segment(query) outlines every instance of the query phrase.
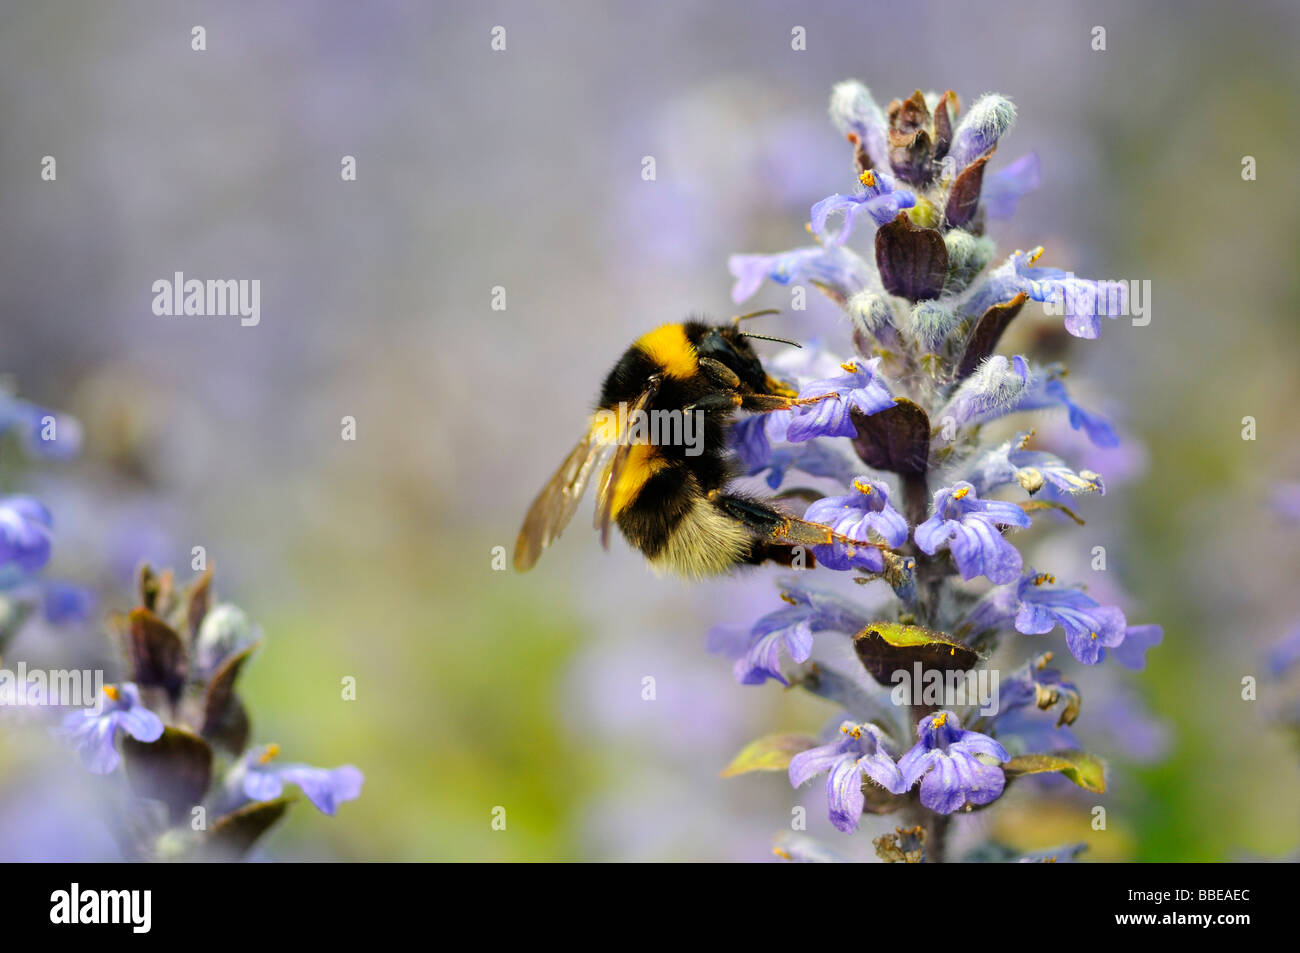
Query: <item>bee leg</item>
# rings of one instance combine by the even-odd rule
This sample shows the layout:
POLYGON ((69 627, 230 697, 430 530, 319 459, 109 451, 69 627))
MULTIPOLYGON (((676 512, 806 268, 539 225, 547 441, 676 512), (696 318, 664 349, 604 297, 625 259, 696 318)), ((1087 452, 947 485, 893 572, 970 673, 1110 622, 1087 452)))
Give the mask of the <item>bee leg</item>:
POLYGON ((742 497, 725 494, 717 489, 706 495, 710 502, 732 518, 741 523, 758 537, 788 545, 800 545, 804 546, 827 545, 836 542, 859 548, 876 545, 837 534, 830 527, 789 516, 762 502, 742 497))
POLYGON ((740 387, 741 381, 734 371, 718 360, 702 355, 699 359, 699 366, 714 382, 730 390, 735 390, 740 387))
POLYGON ((757 537, 800 545, 825 545, 833 542, 836 536, 828 527, 804 521, 788 515, 762 502, 738 496, 729 495, 715 489, 708 494, 709 501, 729 516, 741 523, 757 537))
POLYGON ((705 395, 693 403, 683 408, 683 413, 691 413, 698 410, 708 412, 733 411, 741 406, 741 396, 733 392, 715 392, 705 395))
POLYGON ((739 405, 741 409, 754 412, 763 413, 813 404, 829 399, 835 399, 839 396, 836 392, 809 398, 786 397, 773 394, 741 394, 739 405))

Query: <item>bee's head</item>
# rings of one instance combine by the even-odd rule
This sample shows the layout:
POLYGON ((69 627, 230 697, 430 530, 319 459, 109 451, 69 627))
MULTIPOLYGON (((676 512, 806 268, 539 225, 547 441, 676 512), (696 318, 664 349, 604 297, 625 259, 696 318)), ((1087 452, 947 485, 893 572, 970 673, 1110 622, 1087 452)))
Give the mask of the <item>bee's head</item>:
POLYGON ((766 372, 749 339, 757 335, 746 335, 735 324, 703 327, 696 347, 699 353, 719 361, 735 372, 742 382, 755 392, 773 394, 792 397, 797 395, 788 386, 773 378, 766 372))

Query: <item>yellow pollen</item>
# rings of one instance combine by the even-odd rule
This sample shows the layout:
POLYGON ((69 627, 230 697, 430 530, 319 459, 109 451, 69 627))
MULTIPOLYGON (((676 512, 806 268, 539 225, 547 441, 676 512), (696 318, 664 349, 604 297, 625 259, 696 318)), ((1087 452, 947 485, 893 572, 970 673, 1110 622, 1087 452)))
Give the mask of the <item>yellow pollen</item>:
POLYGON ((791 855, 783 849, 779 847, 774 847, 772 852, 776 857, 786 860, 792 860, 791 855))
POLYGON ((103 690, 104 694, 112 701, 117 702, 120 697, 120 693, 117 687, 113 685, 104 685, 103 690))
POLYGON ((969 492, 969 487, 963 487, 953 492, 953 499, 960 500, 967 496, 969 492))
POLYGON ((785 602, 791 605, 796 605, 798 604, 797 600, 788 593, 782 592, 779 597, 785 602))
POLYGON ((868 484, 866 484, 859 480, 855 479, 853 483, 854 488, 860 492, 869 495, 873 492, 873 488, 868 484))
POLYGON ((1029 253, 1029 261, 1031 264, 1036 262, 1043 254, 1045 250, 1043 246, 1038 246, 1029 253))
POLYGON ((859 727, 854 727, 848 732, 850 736, 856 739, 860 739, 862 735, 862 729, 859 727))
POLYGON ((851 374, 856 374, 858 371, 858 365, 854 362, 847 362, 841 364, 842 369, 851 374))
POLYGON ((1091 633, 1090 634, 1090 638, 1094 640, 1098 638, 1098 637, 1097 633, 1093 632, 1091 633))
POLYGON ((268 763, 280 754, 280 746, 276 743, 272 743, 267 746, 265 751, 258 757, 258 763, 264 765, 268 763))
POLYGON ((805 230, 811 234, 813 231, 812 223, 808 222, 804 224, 805 230))
POLYGON ((858 177, 861 184, 867 187, 876 187, 876 179, 872 170, 866 170, 858 177))
POLYGON ((932 718, 932 728, 935 729, 945 726, 948 717, 947 712, 942 712, 932 718))

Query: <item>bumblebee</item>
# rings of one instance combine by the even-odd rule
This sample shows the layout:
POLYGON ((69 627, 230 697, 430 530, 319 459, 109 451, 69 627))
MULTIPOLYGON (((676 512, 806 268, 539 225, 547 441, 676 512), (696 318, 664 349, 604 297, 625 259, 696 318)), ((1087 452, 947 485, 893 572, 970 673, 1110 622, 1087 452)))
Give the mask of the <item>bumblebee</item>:
POLYGON ((721 327, 695 320, 664 325, 636 340, 607 375, 588 430, 531 505, 515 544, 514 567, 526 572, 569 523, 590 480, 600 471, 595 522, 607 547, 610 525, 615 522, 629 543, 644 554, 653 568, 694 579, 723 573, 739 565, 772 561, 790 564, 795 547, 827 544, 838 538, 828 527, 799 520, 777 509, 770 500, 757 499, 725 489, 734 475, 726 437, 736 411, 764 413, 829 399, 838 395, 799 399, 796 392, 768 375, 748 339, 783 340, 744 332, 738 326, 744 315, 721 327), (682 420, 681 435, 696 423, 700 439, 647 439, 645 420, 682 420))

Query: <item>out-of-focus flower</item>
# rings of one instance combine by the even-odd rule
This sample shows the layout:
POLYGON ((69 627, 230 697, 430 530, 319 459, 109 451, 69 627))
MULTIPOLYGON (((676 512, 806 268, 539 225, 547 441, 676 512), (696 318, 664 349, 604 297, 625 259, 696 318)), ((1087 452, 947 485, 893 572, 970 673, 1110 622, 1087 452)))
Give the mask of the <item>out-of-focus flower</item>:
POLYGON ((240 608, 226 602, 216 606, 207 612, 199 628, 196 644, 197 661, 202 672, 212 672, 227 658, 257 641, 260 633, 240 608))
POLYGON ((360 797, 364 779, 362 772, 354 766, 347 765, 332 769, 322 769, 299 763, 280 763, 276 761, 280 751, 279 746, 273 743, 249 751, 242 759, 238 768, 240 789, 247 798, 253 801, 269 801, 279 797, 286 783, 298 786, 311 803, 324 814, 334 815, 341 803, 360 797))
POLYGON ((106 700, 101 710, 90 709, 69 713, 63 721, 63 732, 79 752, 88 770, 96 774, 108 774, 115 770, 121 759, 114 743, 120 731, 139 741, 149 743, 157 741, 165 731, 161 719, 142 704, 137 686, 130 682, 117 686, 104 686, 106 700))
POLYGON ((0 497, 0 570, 12 566, 25 573, 33 572, 44 566, 50 559, 52 518, 48 510, 38 501, 26 496, 0 497))
POLYGON ((1282 640, 1271 646, 1267 653, 1266 660, 1267 671, 1274 677, 1279 677, 1283 675, 1300 662, 1300 625, 1282 640))
POLYGON ((1007 583, 1019 577, 1022 561, 1019 551, 1002 536, 1000 527, 1028 527, 1032 521, 1022 508, 1010 502, 980 499, 970 483, 962 481, 934 493, 932 516, 916 528, 914 538, 920 550, 932 555, 946 545, 963 577, 968 580, 984 575, 995 583, 1007 583))
POLYGON ((982 188, 981 201, 989 217, 996 219, 1010 219, 1014 214, 1019 200, 1040 186, 1040 163, 1037 155, 1031 153, 1012 162, 1004 168, 985 177, 982 188))
POLYGON ((42 605, 46 620, 55 625, 60 625, 86 621, 92 614, 95 602, 93 593, 85 587, 58 580, 44 581, 42 605))
POLYGON ((919 741, 897 763, 906 790, 921 781, 920 796, 923 805, 941 814, 949 814, 968 803, 976 806, 990 803, 1001 795, 1005 785, 1005 777, 1001 766, 984 761, 1006 762, 1010 757, 1000 743, 978 732, 963 730, 956 716, 945 710, 921 719, 917 726, 919 741))
POLYGON ((855 253, 840 245, 806 247, 771 255, 750 254, 730 256, 729 269, 736 279, 732 293, 733 301, 738 304, 752 296, 766 279, 782 285, 805 282, 820 286, 842 298, 848 298, 864 289, 872 279, 872 271, 866 262, 855 253))
POLYGON ((1110 448, 1120 444, 1119 437, 1110 423, 1098 415, 1087 411, 1071 399, 1062 381, 1051 373, 1035 374, 1031 387, 1027 388, 1013 409, 1022 411, 1062 406, 1067 409, 1070 425, 1074 430, 1082 430, 1096 446, 1110 448))
POLYGON ((16 433, 25 451, 29 456, 56 460, 70 460, 79 454, 83 441, 81 424, 71 416, 54 412, 6 393, 0 392, 0 435, 11 430, 16 433))
POLYGON ((1137 670, 1145 668, 1145 655, 1147 650, 1161 643, 1163 639, 1163 626, 1152 624, 1135 626, 1127 626, 1123 641, 1111 649, 1114 658, 1124 667, 1137 670))
POLYGON ((864 777, 869 778, 891 793, 900 795, 908 788, 879 728, 871 723, 859 724, 844 720, 839 729, 842 737, 826 745, 806 750, 794 755, 789 764, 789 782, 797 788, 816 775, 828 772, 826 792, 831 823, 840 831, 851 834, 858 826, 865 802, 862 786, 864 777))
POLYGON ((1273 503, 1275 511, 1289 522, 1300 523, 1300 483, 1291 482, 1280 485, 1274 490, 1273 503))

